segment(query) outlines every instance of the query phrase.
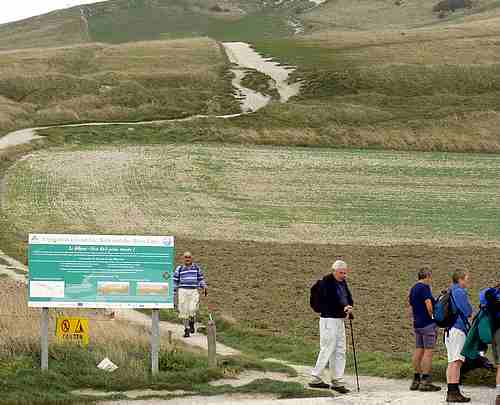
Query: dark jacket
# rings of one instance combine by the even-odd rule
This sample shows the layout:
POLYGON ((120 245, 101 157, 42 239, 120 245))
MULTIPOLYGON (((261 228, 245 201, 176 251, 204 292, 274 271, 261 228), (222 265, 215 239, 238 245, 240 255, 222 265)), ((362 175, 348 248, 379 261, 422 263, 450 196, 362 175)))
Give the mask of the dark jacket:
POLYGON ((320 316, 323 318, 345 318, 346 314, 344 310, 345 305, 341 302, 341 298, 339 294, 339 286, 342 285, 345 287, 347 297, 347 305, 353 305, 353 301, 352 296, 346 281, 339 283, 335 278, 333 274, 329 274, 322 279, 320 290, 320 305, 321 309, 320 316))
POLYGON ((491 316, 492 320, 493 331, 499 330, 500 326, 500 301, 497 294, 497 290, 495 288, 491 288, 486 292, 485 297, 488 304, 487 306, 491 316))

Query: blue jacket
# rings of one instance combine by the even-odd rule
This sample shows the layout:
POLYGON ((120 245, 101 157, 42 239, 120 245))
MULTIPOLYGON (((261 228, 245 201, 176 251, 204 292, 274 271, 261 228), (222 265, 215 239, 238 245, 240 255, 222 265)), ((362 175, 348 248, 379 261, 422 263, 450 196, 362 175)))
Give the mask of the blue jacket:
POLYGON ((453 327, 462 331, 467 335, 468 329, 464 320, 470 318, 473 312, 473 309, 470 303, 466 290, 462 288, 457 284, 453 284, 451 289, 453 298, 453 301, 455 305, 455 309, 459 311, 461 315, 459 314, 455 323, 453 327))

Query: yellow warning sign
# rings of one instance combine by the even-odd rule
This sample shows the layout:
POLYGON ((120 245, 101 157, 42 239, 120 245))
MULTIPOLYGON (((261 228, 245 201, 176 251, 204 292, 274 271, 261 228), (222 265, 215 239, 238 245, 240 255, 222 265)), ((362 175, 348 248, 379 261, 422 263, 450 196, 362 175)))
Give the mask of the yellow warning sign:
POLYGON ((65 317, 58 317, 56 321, 56 336, 59 343, 70 342, 80 344, 86 346, 89 342, 89 323, 87 318, 65 317))

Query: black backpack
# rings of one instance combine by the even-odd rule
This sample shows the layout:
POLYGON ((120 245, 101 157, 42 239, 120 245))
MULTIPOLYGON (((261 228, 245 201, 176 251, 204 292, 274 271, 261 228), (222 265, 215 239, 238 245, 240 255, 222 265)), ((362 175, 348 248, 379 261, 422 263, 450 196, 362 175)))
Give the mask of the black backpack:
POLYGON ((313 310, 314 312, 319 313, 321 312, 321 306, 320 302, 321 298, 321 284, 322 280, 317 280, 311 288, 310 291, 310 306, 313 310))

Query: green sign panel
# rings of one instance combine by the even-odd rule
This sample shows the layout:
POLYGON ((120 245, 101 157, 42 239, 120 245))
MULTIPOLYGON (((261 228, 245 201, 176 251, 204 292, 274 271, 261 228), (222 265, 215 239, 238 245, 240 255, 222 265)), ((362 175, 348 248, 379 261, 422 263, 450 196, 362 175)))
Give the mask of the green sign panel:
POLYGON ((108 235, 73 235, 29 234, 29 307, 73 307, 96 308, 173 308, 173 286, 172 282, 174 263, 174 238, 170 236, 130 236, 108 235))

